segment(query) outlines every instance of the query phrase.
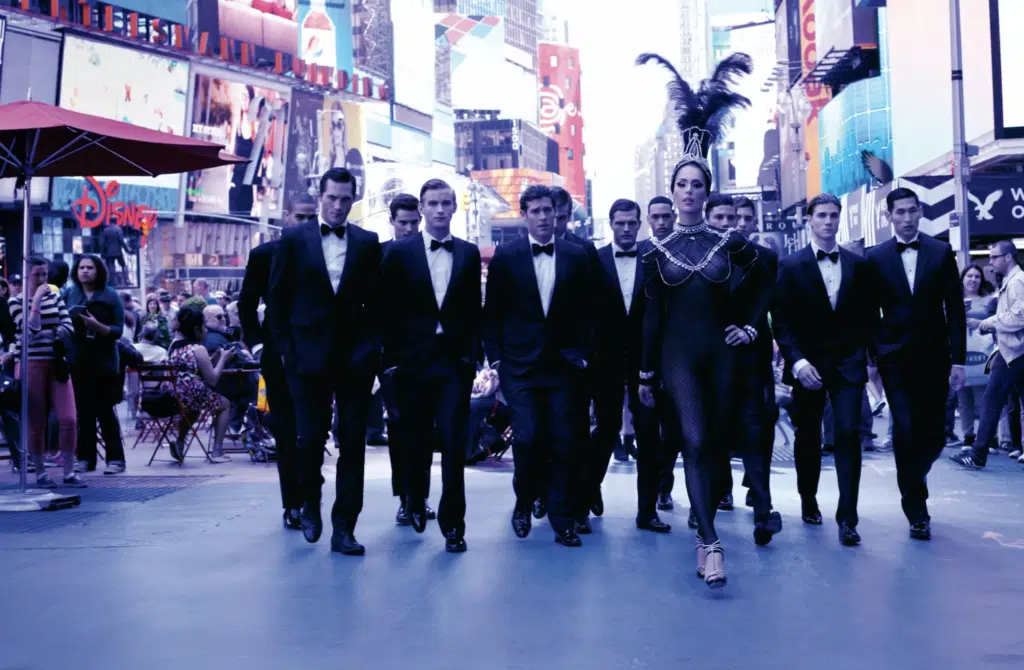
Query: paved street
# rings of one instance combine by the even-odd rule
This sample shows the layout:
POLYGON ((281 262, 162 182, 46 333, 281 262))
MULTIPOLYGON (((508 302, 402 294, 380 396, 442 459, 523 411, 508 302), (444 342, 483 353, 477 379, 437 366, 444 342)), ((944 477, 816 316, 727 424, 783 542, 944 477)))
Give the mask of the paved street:
MULTIPOLYGON (((92 475, 81 506, 69 511, 0 515, 0 559, 7 624, 0 649, 0 668, 323 668, 356 667, 438 669, 465 668, 788 668, 1009 668, 1024 665, 1024 590, 1019 579, 1024 565, 1024 467, 997 456, 986 472, 959 471, 943 458, 931 476, 935 540, 928 544, 910 540, 898 501, 891 453, 867 454, 861 493, 861 548, 841 548, 832 524, 811 528, 800 523, 794 471, 789 463, 776 463, 772 488, 787 526, 769 547, 756 549, 751 538, 751 513, 745 509, 719 514, 730 584, 722 593, 712 593, 693 573, 692 533, 685 528, 686 505, 663 517, 675 526, 672 535, 659 536, 634 530, 635 478, 632 466, 615 466, 605 485, 606 513, 578 551, 557 546, 545 520, 527 540, 517 540, 510 530, 511 464, 492 464, 467 472, 469 553, 447 556, 435 522, 421 535, 394 525, 386 449, 368 449, 365 507, 356 534, 369 550, 364 559, 330 555, 327 536, 316 546, 281 528, 276 471, 237 455, 230 465, 145 466, 141 449, 130 454, 129 473, 121 478, 92 475)), ((820 499, 826 518, 835 510, 835 480, 828 461, 820 499)), ((433 503, 438 501, 440 471, 435 467, 433 503)), ((680 477, 675 498, 686 499, 680 477)))

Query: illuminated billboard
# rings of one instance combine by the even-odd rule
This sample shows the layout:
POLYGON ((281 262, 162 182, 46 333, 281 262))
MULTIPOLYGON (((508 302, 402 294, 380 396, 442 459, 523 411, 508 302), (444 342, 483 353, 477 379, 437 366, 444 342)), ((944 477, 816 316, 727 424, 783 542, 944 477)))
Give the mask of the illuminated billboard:
POLYGON ((229 152, 247 158, 250 162, 189 173, 187 182, 186 209, 199 213, 226 214, 244 216, 281 218, 285 158, 284 145, 287 134, 289 93, 256 86, 243 82, 214 75, 198 74, 195 80, 190 130, 193 137, 225 145, 229 152))

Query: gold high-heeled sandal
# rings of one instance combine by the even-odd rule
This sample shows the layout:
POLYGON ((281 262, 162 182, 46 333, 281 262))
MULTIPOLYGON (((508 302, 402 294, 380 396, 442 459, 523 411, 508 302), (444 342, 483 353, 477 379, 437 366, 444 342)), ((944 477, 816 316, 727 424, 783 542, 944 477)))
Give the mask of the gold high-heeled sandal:
POLYGON ((696 548, 697 564, 696 573, 699 578, 705 579, 706 561, 706 555, 702 537, 698 533, 696 536, 696 548))
POLYGON ((724 568, 724 551, 720 541, 715 541, 713 544, 704 546, 705 556, 705 571, 704 578, 707 585, 711 588, 721 588, 727 583, 727 577, 724 568))

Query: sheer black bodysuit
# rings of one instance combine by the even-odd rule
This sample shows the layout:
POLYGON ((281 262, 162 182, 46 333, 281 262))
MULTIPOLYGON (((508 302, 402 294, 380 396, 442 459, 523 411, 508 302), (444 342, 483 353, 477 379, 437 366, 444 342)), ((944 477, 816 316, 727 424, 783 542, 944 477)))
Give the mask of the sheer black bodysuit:
POLYGON ((736 348, 726 344, 726 328, 731 325, 742 327, 756 323, 758 306, 757 291, 736 292, 743 282, 759 282, 767 286, 766 277, 759 277, 758 248, 734 231, 719 231, 704 224, 692 227, 681 227, 660 243, 654 243, 643 259, 646 302, 643 325, 642 370, 646 376, 654 372, 654 386, 661 384, 664 393, 659 395, 666 432, 683 452, 687 490, 699 524, 698 531, 706 544, 715 543, 714 517, 718 502, 727 491, 719 491, 723 478, 715 474, 728 467, 729 401, 735 386, 736 348))

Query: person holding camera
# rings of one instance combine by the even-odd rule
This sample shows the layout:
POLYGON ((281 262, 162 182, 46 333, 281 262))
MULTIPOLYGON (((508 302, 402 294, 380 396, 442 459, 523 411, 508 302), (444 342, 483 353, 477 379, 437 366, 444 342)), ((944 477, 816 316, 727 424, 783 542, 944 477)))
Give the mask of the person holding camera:
POLYGON ((12 298, 9 303, 10 313, 15 325, 16 341, 14 352, 16 362, 15 378, 28 381, 29 404, 28 409, 28 449, 36 472, 36 485, 41 488, 54 488, 58 486, 46 472, 44 454, 47 420, 50 410, 54 411, 59 424, 59 446, 63 455, 64 487, 83 488, 87 486, 74 471, 74 453, 77 440, 76 399, 62 351, 62 342, 71 337, 73 326, 71 318, 60 296, 47 285, 48 263, 38 257, 29 260, 30 270, 25 293, 12 298), (21 346, 28 346, 28 367, 25 372, 20 369, 21 346), (28 312, 26 317, 24 304, 27 298, 28 312))

